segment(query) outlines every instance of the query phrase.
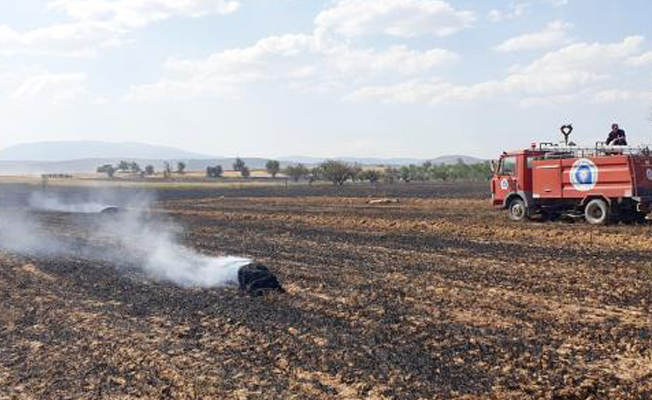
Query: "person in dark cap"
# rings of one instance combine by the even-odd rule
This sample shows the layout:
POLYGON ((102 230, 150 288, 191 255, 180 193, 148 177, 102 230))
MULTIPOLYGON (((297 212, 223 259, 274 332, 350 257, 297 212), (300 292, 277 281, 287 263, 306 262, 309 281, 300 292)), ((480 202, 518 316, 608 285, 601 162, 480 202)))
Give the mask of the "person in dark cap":
POLYGON ((624 130, 620 129, 617 123, 612 124, 612 129, 608 136, 606 143, 607 145, 626 146, 627 144, 625 132, 624 130))

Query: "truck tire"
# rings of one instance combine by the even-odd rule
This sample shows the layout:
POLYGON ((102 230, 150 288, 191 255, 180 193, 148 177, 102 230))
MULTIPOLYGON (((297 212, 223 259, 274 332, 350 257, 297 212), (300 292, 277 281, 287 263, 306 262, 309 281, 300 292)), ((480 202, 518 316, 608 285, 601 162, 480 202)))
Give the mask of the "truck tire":
POLYGON ((509 204, 508 211, 508 215, 510 220, 516 222, 522 222, 527 218, 528 212, 525 202, 520 198, 516 198, 511 200, 509 204))
POLYGON ((588 223, 592 225, 603 225, 607 224, 610 220, 610 216, 611 212, 610 208, 606 201, 602 199, 593 199, 586 205, 584 210, 585 218, 588 223))

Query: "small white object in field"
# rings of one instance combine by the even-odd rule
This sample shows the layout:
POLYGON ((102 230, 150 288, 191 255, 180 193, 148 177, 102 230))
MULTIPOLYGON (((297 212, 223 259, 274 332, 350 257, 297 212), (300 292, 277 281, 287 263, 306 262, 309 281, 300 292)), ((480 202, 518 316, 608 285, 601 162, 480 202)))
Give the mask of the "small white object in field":
POLYGON ((367 203, 370 204, 376 205, 389 204, 395 204, 400 203, 400 199, 375 199, 373 200, 368 200, 367 203))

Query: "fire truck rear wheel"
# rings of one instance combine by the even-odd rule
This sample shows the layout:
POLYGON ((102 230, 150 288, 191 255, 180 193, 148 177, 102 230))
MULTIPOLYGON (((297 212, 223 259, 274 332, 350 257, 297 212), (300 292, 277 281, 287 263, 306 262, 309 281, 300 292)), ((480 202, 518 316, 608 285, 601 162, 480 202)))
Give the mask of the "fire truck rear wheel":
POLYGON ((509 204, 509 219, 513 221, 518 222, 524 221, 527 217, 527 208, 525 202, 519 198, 514 198, 509 204))
POLYGON ((588 223, 594 225, 602 225, 607 224, 610 220, 610 208, 606 201, 602 199, 593 199, 586 205, 584 215, 585 213, 585 218, 588 223))

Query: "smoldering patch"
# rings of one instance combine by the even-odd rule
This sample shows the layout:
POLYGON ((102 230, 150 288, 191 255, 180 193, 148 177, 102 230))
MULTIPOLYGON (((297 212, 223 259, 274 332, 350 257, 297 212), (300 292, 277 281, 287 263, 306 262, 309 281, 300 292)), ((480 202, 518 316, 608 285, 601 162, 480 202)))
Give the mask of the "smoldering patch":
POLYGON ((0 248, 26 255, 54 257, 69 257, 95 261, 99 265, 112 265, 131 277, 136 270, 138 276, 149 280, 170 282, 184 288, 212 288, 238 285, 249 294, 258 295, 281 287, 276 278, 267 268, 254 271, 252 266, 261 266, 252 259, 228 255, 212 256, 202 254, 181 244, 182 229, 173 222, 156 219, 148 212, 150 200, 132 201, 128 208, 111 205, 98 201, 81 201, 77 199, 63 199, 44 192, 37 192, 30 196, 29 209, 12 215, 0 213, 0 248), (57 219, 58 226, 65 220, 71 228, 64 232, 50 229, 48 218, 57 219), (38 217, 44 210, 46 218, 38 217), (243 287, 243 279, 247 282, 243 287))

